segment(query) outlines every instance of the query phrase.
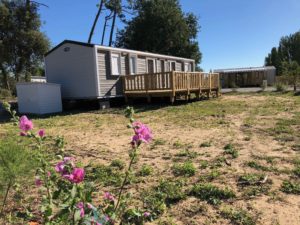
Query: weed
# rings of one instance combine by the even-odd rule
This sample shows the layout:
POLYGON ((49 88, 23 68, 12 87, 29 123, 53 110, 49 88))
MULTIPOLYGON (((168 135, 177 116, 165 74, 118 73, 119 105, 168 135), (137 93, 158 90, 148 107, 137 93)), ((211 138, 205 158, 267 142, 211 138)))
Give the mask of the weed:
POLYGON ((153 168, 149 165, 144 164, 141 169, 138 173, 139 176, 148 176, 152 174, 153 172, 153 168))
POLYGON ((112 160, 111 165, 110 163, 111 167, 115 167, 119 169, 120 170, 124 169, 125 165, 125 162, 121 161, 123 160, 116 159, 114 160, 112 160))
POLYGON ((289 194, 295 194, 300 195, 300 182, 294 182, 286 180, 284 181, 283 182, 281 186, 281 191, 282 191, 289 194))
POLYGON ((225 218, 230 220, 233 224, 240 225, 254 225, 256 224, 256 220, 245 210, 241 209, 236 209, 224 207, 224 208, 221 209, 220 214, 225 218))
POLYGON ((227 154, 231 155, 233 159, 234 158, 237 158, 239 154, 237 150, 236 150, 232 144, 227 144, 224 148, 224 153, 227 154))
POLYGON ((179 148, 189 149, 193 147, 193 145, 192 144, 182 143, 182 142, 178 140, 173 143, 173 147, 178 149, 179 148))
POLYGON ((173 174, 176 176, 190 176, 188 177, 195 175, 196 171, 196 169, 193 163, 191 162, 186 162, 182 164, 174 164, 172 168, 173 174))
POLYGON ((202 181, 212 181, 217 178, 221 175, 220 171, 216 169, 211 170, 208 174, 203 175, 200 179, 202 181))
POLYGON ((212 146, 211 142, 204 142, 200 144, 200 148, 212 147, 210 146, 212 146))
POLYGON ((297 165, 293 171, 294 175, 300 178, 300 167, 298 164, 298 167, 297 165))
POLYGON ((248 173, 243 175, 238 178, 238 184, 242 186, 252 185, 256 185, 260 183, 265 177, 265 175, 263 174, 258 174, 248 173))
POLYGON ((279 170, 274 167, 270 167, 264 166, 255 161, 249 161, 245 164, 248 166, 257 170, 265 171, 274 172, 278 171, 279 170))
POLYGON ((181 180, 177 181, 162 180, 156 188, 156 191, 160 192, 164 194, 164 200, 167 205, 178 202, 179 200, 184 199, 186 195, 184 191, 183 190, 184 182, 180 181, 181 180))
POLYGON ((202 200, 206 201, 211 204, 215 205, 220 203, 223 199, 224 200, 230 199, 235 197, 235 193, 233 191, 226 187, 225 189, 222 189, 209 183, 199 183, 194 185, 190 193, 192 195, 202 200))
POLYGON ((165 145, 166 144, 166 140, 160 139, 154 139, 151 145, 151 149, 154 149, 158 146, 165 145))
POLYGON ((279 92, 286 92, 287 90, 287 86, 285 84, 281 83, 276 83, 276 91, 279 92))
POLYGON ((99 181, 101 183, 105 186, 111 186, 109 185, 116 186, 120 186, 122 181, 122 174, 118 171, 116 171, 113 167, 102 165, 96 165, 98 166, 88 167, 86 170, 86 178, 89 180, 95 181, 99 181))
POLYGON ((207 160, 201 160, 200 163, 200 168, 202 169, 206 169, 207 168, 209 164, 207 160))
POLYGON ((155 219, 157 218, 166 211, 166 207, 167 209, 164 199, 164 194, 160 192, 158 192, 154 190, 145 190, 141 195, 143 202, 144 206, 147 210, 147 211, 151 213, 152 218, 155 219))
POLYGON ((192 159, 196 158, 198 154, 197 152, 188 150, 188 149, 184 150, 183 150, 176 154, 175 156, 180 157, 186 157, 192 159))

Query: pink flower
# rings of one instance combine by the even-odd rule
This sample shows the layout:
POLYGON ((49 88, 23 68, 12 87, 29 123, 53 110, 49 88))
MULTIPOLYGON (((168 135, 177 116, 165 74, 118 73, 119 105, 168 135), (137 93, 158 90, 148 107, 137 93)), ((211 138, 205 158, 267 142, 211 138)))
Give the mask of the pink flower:
POLYGON ((140 122, 135 122, 131 125, 133 125, 133 127, 135 134, 132 138, 132 144, 135 145, 140 145, 142 141, 143 142, 148 143, 152 140, 152 133, 149 127, 146 125, 140 122))
POLYGON ((28 132, 28 131, 33 129, 33 125, 32 121, 28 119, 24 114, 20 119, 19 123, 19 127, 22 131, 27 132, 28 132))
POLYGON ((51 176, 51 172, 49 170, 47 173, 48 178, 49 177, 51 176))
POLYGON ((85 214, 84 207, 84 203, 83 202, 79 202, 76 206, 79 210, 80 208, 80 217, 83 218, 85 214))
POLYGON ((143 216, 145 217, 149 217, 151 214, 148 212, 144 212, 143 216))
POLYGON ((35 181, 35 185, 38 187, 42 185, 42 182, 40 178, 36 178, 35 181))
POLYGON ((93 209, 94 208, 92 204, 88 203, 87 204, 88 209, 93 209))
POLYGON ((115 199, 113 195, 109 192, 105 192, 103 198, 106 200, 113 202, 115 199))
POLYGON ((44 129, 40 129, 38 132, 38 136, 42 138, 43 137, 45 136, 45 132, 44 129))
POLYGON ((55 168, 56 172, 58 172, 62 174, 63 175, 64 175, 68 172, 66 168, 66 165, 70 165, 73 168, 75 166, 74 162, 74 158, 70 157, 64 157, 64 160, 63 161, 56 164, 55 168))
POLYGON ((83 181, 85 174, 85 173, 83 168, 74 168, 71 174, 64 175, 62 176, 70 181, 70 182, 75 183, 81 183, 83 181))

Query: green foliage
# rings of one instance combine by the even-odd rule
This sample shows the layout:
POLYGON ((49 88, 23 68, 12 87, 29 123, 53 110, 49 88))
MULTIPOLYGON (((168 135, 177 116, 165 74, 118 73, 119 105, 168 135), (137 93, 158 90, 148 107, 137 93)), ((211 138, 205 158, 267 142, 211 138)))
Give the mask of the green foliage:
POLYGON ((256 224, 256 220, 245 210, 241 209, 236 209, 225 207, 226 208, 222 208, 220 212, 223 217, 230 220, 233 223, 231 224, 242 225, 254 225, 256 224))
POLYGON ((200 144, 200 148, 212 147, 210 146, 212 146, 211 142, 204 142, 200 144))
POLYGON ((209 163, 207 160, 201 160, 200 163, 200 168, 202 169, 206 169, 208 167, 209 163))
POLYGON ((164 199, 164 200, 167 205, 175 203, 182 199, 184 199, 186 195, 184 191, 183 192, 184 182, 179 180, 176 181, 162 180, 159 184, 155 189, 157 191, 163 193, 164 199))
POLYGON ((40 16, 38 12, 38 7, 39 5, 30 1, 14 1, 2 0, 0 6, 1 21, 0 26, 0 67, 2 77, 1 81, 4 88, 10 89, 9 78, 12 73, 16 81, 25 80, 29 81, 31 74, 35 74, 36 72, 41 66, 43 62, 43 57, 49 48, 49 41, 43 32, 40 31, 41 24, 40 16))
POLYGON ((257 170, 266 171, 273 171, 273 169, 262 165, 255 161, 250 161, 246 163, 246 165, 257 170))
POLYGON ((183 189, 184 185, 184 182, 179 180, 175 181, 165 180, 161 180, 158 186, 154 187, 149 190, 143 192, 142 194, 142 198, 146 209, 151 213, 152 217, 152 218, 156 218, 163 213, 166 209, 167 205, 173 204, 186 197, 186 195, 183 189))
POLYGON ((130 225, 134 224, 135 225, 140 225, 144 224, 144 220, 143 213, 141 210, 135 208, 131 208, 127 210, 126 210, 124 214, 122 216, 122 224, 130 225))
POLYGON ((277 82, 276 85, 276 91, 279 92, 286 92, 288 88, 287 85, 284 84, 280 82, 277 82))
POLYGON ((0 88, 0 99, 8 99, 12 98, 12 94, 10 90, 0 88))
POLYGON ((282 191, 289 194, 295 194, 300 195, 300 182, 294 182, 286 180, 284 181, 283 182, 281 186, 281 191, 282 191))
POLYGON ((167 206, 164 200, 164 193, 156 191, 155 189, 152 190, 144 191, 141 195, 143 202, 145 208, 151 213, 152 217, 153 218, 155 219, 166 211, 167 206))
POLYGON ((136 7, 137 13, 123 30, 119 31, 117 34, 116 46, 125 48, 164 54, 177 56, 195 59, 196 64, 200 63, 202 56, 200 52, 197 40, 197 34, 199 30, 198 19, 193 13, 183 13, 178 0, 156 0, 154 1, 137 1, 136 7))
POLYGON ((237 150, 236 150, 232 144, 227 144, 224 148, 224 153, 227 154, 231 155, 233 159, 234 158, 237 158, 239 154, 237 150))
POLYGON ((162 139, 154 139, 151 145, 151 149, 154 149, 158 146, 165 145, 166 143, 166 141, 162 139))
POLYGON ((271 53, 266 57, 265 61, 265 65, 269 66, 271 65, 276 67, 277 71, 277 75, 282 75, 284 71, 283 66, 284 62, 289 62, 296 61, 299 65, 300 63, 300 31, 299 31, 295 33, 281 38, 279 45, 276 49, 276 47, 272 48, 271 53))
POLYGON ((179 153, 175 154, 175 156, 180 157, 186 157, 192 159, 196 158, 198 154, 198 153, 194 151, 190 151, 189 149, 184 149, 186 150, 181 150, 179 153))
POLYGON ((222 189, 209 183, 198 183, 194 185, 190 193, 192 195, 202 200, 214 205, 218 204, 223 200, 227 200, 233 198, 235 198, 235 194, 233 191, 226 187, 225 189, 222 189))
POLYGON ((153 168, 149 165, 144 164, 141 169, 138 173, 139 176, 145 176, 143 177, 151 175, 153 172, 153 168))
POLYGON ((122 175, 119 171, 114 169, 113 167, 102 165, 96 165, 98 166, 93 166, 87 169, 86 174, 86 179, 93 181, 99 182, 101 183, 105 186, 111 186, 109 185, 116 186, 120 186, 122 181, 122 175))
POLYGON ((182 164, 174 164, 172 168, 173 174, 176 176, 187 176, 189 177, 195 175, 196 171, 196 169, 193 163, 191 162, 186 162, 182 164))
POLYGON ((113 159, 110 165, 112 167, 118 168, 120 170, 124 169, 125 165, 126 165, 124 161, 123 163, 123 161, 119 159, 115 159, 114 161, 113 159))
POLYGON ((5 202, 13 185, 19 182, 23 184, 27 181, 26 180, 33 176, 35 170, 37 165, 36 159, 32 153, 20 143, 15 143, 17 142, 11 139, 6 139, 8 140, 1 141, 0 144, 0 190, 4 190, 5 193, 1 194, 3 197, 3 205, 5 205, 5 202))
POLYGON ((265 175, 263 174, 258 174, 250 173, 246 173, 248 174, 241 175, 238 179, 238 183, 241 185, 256 185, 264 179, 265 175))

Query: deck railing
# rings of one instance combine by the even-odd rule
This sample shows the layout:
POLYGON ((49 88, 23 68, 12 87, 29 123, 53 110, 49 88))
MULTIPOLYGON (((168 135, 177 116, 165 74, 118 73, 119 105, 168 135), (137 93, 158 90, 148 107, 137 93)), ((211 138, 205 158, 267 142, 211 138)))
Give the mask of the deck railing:
POLYGON ((170 92, 175 95, 177 91, 178 92, 188 92, 197 90, 201 90, 205 91, 210 90, 214 90, 219 88, 219 74, 215 73, 188 72, 181 72, 174 71, 170 72, 163 72, 161 73, 147 74, 129 75, 123 76, 123 89, 124 93, 149 93, 170 92))

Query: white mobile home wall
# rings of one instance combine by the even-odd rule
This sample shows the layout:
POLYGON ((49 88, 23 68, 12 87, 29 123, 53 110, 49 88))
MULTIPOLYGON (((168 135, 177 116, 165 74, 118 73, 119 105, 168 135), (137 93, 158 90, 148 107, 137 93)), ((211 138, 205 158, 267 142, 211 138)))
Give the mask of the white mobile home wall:
POLYGON ((66 43, 59 47, 54 51, 53 51, 45 57, 46 72, 46 76, 47 82, 61 84, 62 88, 62 98, 94 98, 99 96, 98 83, 97 76, 95 76, 96 73, 95 50, 93 46, 87 46, 79 45, 71 43, 66 43))

